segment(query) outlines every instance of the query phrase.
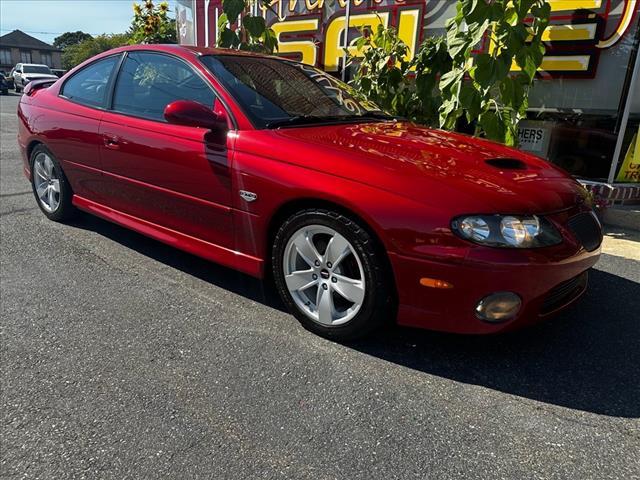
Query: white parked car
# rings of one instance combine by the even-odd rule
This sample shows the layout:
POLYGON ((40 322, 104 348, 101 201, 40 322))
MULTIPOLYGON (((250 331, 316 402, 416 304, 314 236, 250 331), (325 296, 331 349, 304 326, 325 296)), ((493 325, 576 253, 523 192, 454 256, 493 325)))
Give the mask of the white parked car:
POLYGON ((58 77, 55 75, 47 65, 39 64, 18 63, 13 70, 14 87, 16 92, 21 92, 30 81, 38 79, 53 79, 57 80, 58 77))

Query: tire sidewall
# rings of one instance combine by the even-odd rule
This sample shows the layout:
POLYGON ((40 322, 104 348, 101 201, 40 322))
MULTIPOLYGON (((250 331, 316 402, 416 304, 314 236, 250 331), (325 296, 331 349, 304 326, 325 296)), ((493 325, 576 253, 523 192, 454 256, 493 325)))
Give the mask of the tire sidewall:
POLYGON ((292 216, 281 226, 275 238, 272 251, 272 262, 274 278, 277 290, 288 308, 305 328, 321 336, 335 340, 351 340, 362 336, 379 326, 380 320, 384 315, 388 294, 380 260, 377 256, 371 237, 366 230, 352 220, 334 212, 315 209, 300 212, 292 216), (286 284, 283 263, 286 246, 293 235, 302 228, 310 225, 322 225, 333 229, 350 242, 359 258, 363 268, 365 287, 365 296, 361 307, 357 314, 345 324, 334 326, 324 326, 309 318, 295 303, 286 284))

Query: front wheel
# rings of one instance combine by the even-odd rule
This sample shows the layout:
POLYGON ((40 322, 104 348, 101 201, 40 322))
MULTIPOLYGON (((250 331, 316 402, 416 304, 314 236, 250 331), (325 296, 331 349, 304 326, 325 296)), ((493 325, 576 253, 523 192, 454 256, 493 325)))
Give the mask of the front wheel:
POLYGON ((324 337, 340 341, 351 340, 366 335, 390 318, 392 301, 391 286, 385 263, 370 234, 355 221, 337 212, 321 209, 309 209, 297 213, 284 222, 277 234, 273 245, 272 262, 276 286, 284 302, 305 328, 324 337))

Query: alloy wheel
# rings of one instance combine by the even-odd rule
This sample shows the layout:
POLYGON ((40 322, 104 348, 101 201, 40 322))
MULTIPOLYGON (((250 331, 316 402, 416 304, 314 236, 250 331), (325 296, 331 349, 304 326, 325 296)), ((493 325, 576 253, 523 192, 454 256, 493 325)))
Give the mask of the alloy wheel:
POLYGON ((359 313, 364 301, 366 289, 364 273, 362 263, 355 249, 347 239, 332 228, 322 225, 308 225, 295 232, 290 238, 285 248, 283 262, 285 283, 296 305, 310 319, 324 326, 335 326, 345 324, 359 313))
POLYGON ((34 166, 33 170, 34 180, 34 184, 38 200, 45 211, 52 213, 56 211, 60 204, 60 180, 54 164, 51 158, 45 152, 39 152, 34 159, 34 166))

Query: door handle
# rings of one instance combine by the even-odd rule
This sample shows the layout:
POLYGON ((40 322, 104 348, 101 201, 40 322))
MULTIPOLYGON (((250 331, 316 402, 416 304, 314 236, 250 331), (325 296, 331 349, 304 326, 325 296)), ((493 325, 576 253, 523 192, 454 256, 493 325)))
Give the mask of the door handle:
POLYGON ((120 141, 119 137, 110 135, 104 135, 104 143, 105 147, 113 149, 118 149, 120 146, 120 141))

